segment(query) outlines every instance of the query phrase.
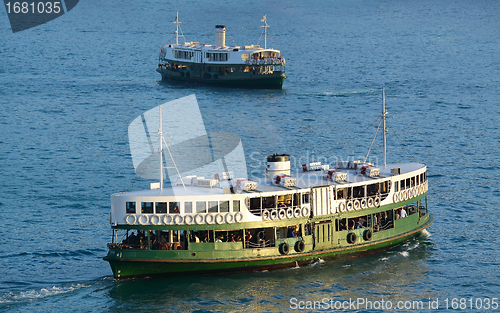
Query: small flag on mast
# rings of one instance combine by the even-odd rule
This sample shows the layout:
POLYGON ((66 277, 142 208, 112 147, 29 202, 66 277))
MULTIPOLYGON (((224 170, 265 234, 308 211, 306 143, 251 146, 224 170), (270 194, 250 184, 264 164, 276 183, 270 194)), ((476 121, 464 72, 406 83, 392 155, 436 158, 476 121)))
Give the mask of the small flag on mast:
POLYGON ((266 20, 266 13, 261 20, 261 22, 265 22, 266 20))

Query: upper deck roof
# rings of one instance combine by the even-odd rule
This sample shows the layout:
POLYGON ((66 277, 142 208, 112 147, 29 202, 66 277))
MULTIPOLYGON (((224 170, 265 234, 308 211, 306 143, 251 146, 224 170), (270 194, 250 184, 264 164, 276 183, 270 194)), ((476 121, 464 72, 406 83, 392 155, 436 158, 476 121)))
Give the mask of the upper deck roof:
MULTIPOLYGON (((419 170, 424 169, 426 165, 419 163, 398 163, 394 164, 389 164, 386 166, 378 167, 380 171, 379 176, 374 177, 370 177, 356 173, 355 169, 341 169, 341 171, 347 174, 347 179, 342 182, 336 182, 321 176, 324 171, 312 171, 291 173, 289 176, 296 179, 296 186, 288 188, 273 184, 270 178, 262 177, 257 181, 257 189, 254 191, 239 191, 238 194, 249 194, 263 192, 283 192, 304 189, 308 189, 313 187, 333 185, 336 186, 347 186, 368 184, 383 181, 392 176, 391 169, 400 168, 400 175, 407 174, 419 170)), ((228 181, 222 180, 219 185, 209 188, 197 186, 193 186, 186 184, 185 188, 181 185, 167 187, 162 190, 158 189, 135 191, 115 194, 114 196, 141 197, 170 196, 191 196, 193 197, 200 196, 221 195, 226 194, 223 189, 230 186, 228 181)), ((236 185, 238 178, 232 179, 232 184, 236 185)))

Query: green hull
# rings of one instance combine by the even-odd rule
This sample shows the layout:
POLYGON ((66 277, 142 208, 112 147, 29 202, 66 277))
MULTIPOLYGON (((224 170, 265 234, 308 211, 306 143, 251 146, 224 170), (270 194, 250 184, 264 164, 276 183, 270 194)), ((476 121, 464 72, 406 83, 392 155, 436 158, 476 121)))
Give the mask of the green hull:
POLYGON ((283 84, 286 77, 284 73, 278 72, 271 74, 261 75, 253 75, 250 73, 232 74, 227 76, 214 74, 210 75, 189 75, 188 78, 186 74, 182 75, 185 72, 175 72, 158 68, 157 71, 162 75, 162 79, 178 82, 184 82, 196 84, 224 87, 250 88, 267 89, 282 89, 283 84))
POLYGON ((313 235, 301 237, 297 239, 287 238, 281 242, 290 242, 291 248, 289 254, 284 255, 279 252, 279 246, 259 249, 243 249, 242 243, 228 243, 192 244, 189 250, 167 251, 143 250, 132 250, 111 248, 104 259, 110 263, 115 278, 119 278, 135 276, 164 275, 245 271, 285 268, 309 263, 319 258, 327 259, 337 257, 342 255, 351 256, 366 254, 386 249, 399 244, 412 237, 416 236, 433 222, 433 217, 428 214, 421 217, 415 216, 396 221, 396 226, 391 229, 373 233, 373 237, 367 241, 362 238, 365 229, 350 231, 358 234, 358 241, 352 244, 347 243, 344 238, 348 231, 344 232, 333 233, 329 243, 330 247, 318 247, 318 239, 313 235), (303 252, 298 252, 293 249, 293 243, 302 239, 305 243, 305 248, 303 252))

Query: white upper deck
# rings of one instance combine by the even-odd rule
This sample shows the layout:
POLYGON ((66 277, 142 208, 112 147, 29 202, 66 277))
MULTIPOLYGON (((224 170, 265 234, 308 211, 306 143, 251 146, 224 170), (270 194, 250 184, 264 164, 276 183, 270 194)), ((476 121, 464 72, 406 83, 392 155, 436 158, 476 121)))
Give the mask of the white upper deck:
MULTIPOLYGON (((247 191, 236 188, 237 178, 230 181, 235 187, 236 194, 243 194, 248 197, 253 193, 271 193, 288 192, 291 190, 302 190, 307 191, 314 187, 327 186, 335 186, 340 188, 367 185, 378 182, 397 179, 398 180, 419 174, 426 170, 426 165, 419 163, 398 163, 394 164, 389 164, 385 167, 379 167, 379 175, 374 177, 356 173, 356 169, 339 169, 342 173, 346 173, 346 180, 338 182, 324 176, 324 170, 301 172, 288 175, 296 180, 295 186, 289 187, 273 184, 271 178, 267 177, 256 180, 257 186, 255 191, 247 191), (391 170, 396 168, 400 169, 399 175, 392 175, 391 170)), ((228 189, 231 183, 227 180, 218 181, 213 187, 202 187, 191 184, 192 178, 184 178, 185 189, 182 185, 179 180, 172 187, 168 187, 161 190, 157 189, 136 191, 116 194, 112 196, 131 197, 206 197, 210 198, 214 196, 228 194, 228 189)), ((207 179, 215 179, 213 176, 207 179)))

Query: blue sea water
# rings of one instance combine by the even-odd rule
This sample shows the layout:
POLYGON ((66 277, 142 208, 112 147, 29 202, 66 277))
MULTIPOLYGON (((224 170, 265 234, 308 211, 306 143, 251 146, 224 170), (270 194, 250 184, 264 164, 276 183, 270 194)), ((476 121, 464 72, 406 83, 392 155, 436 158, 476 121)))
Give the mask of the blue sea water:
MULTIPOLYGON (((332 311, 324 306, 306 307, 307 301, 363 299, 370 301, 423 301, 424 308, 407 307, 407 311, 433 311, 428 302, 438 300, 439 310, 486 311, 486 302, 500 298, 499 158, 500 152, 500 3, 496 1, 431 0, 264 1, 81 1, 70 13, 41 26, 13 34, 5 11, 0 10, 0 239, 0 312, 235 312, 292 312, 294 302, 303 301, 304 311, 332 311), (111 194, 131 188, 147 188, 150 181, 136 178, 128 146, 127 127, 136 116, 163 103, 195 93, 207 131, 229 131, 241 136, 250 174, 261 172, 266 154, 286 152, 301 160, 364 158, 373 137, 381 109, 382 87, 386 88, 388 120, 388 162, 416 161, 428 164, 429 207, 436 221, 423 235, 393 249, 368 256, 320 262, 305 267, 276 271, 207 276, 114 280, 108 264, 102 260, 112 235, 108 221, 111 194), (287 61, 287 77, 283 90, 224 89, 164 83, 155 71, 159 48, 173 37, 175 11, 179 11, 185 40, 214 43, 214 24, 227 25, 227 44, 257 44, 261 33, 260 20, 266 13, 270 35, 267 45, 281 50, 287 61), (452 308, 452 299, 464 299, 466 307, 452 308)), ((381 147, 374 147, 370 155, 381 159, 381 147)), ((352 311, 382 311, 359 306, 352 311)))

